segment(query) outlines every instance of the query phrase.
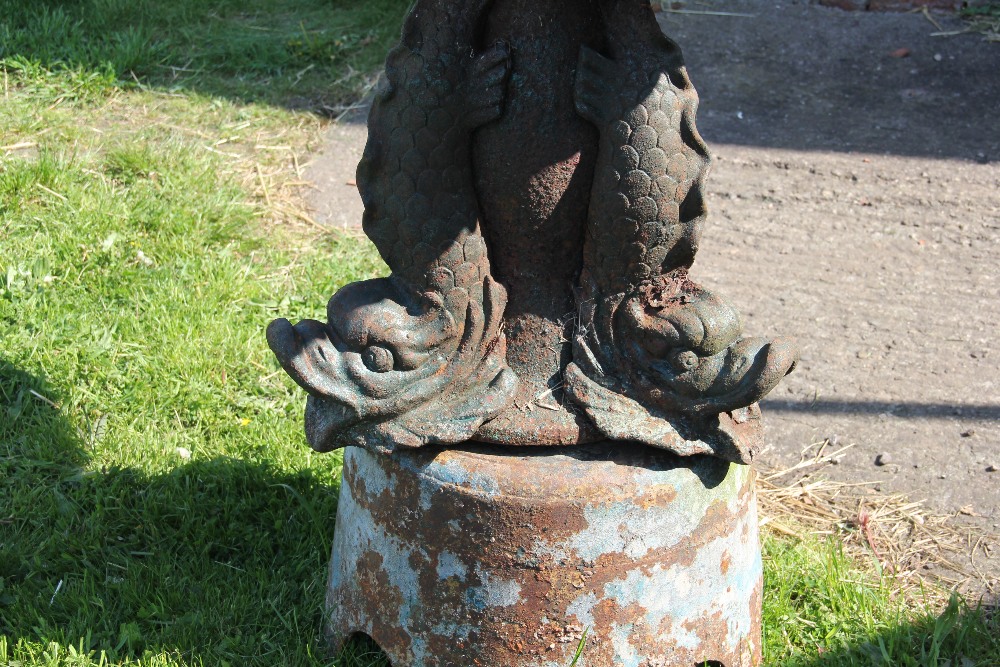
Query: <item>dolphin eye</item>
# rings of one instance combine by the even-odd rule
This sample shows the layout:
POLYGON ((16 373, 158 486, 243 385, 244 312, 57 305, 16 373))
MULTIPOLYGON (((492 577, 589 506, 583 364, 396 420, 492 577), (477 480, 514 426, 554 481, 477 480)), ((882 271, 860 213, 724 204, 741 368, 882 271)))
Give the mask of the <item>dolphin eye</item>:
POLYGON ((378 373, 385 373, 394 369, 394 357, 391 351, 384 347, 376 345, 372 345, 365 349, 361 354, 362 360, 366 367, 371 370, 378 373))
POLYGON ((690 350, 686 350, 675 353, 670 359, 670 363, 678 373, 684 373, 692 370, 699 365, 700 360, 696 353, 690 350))

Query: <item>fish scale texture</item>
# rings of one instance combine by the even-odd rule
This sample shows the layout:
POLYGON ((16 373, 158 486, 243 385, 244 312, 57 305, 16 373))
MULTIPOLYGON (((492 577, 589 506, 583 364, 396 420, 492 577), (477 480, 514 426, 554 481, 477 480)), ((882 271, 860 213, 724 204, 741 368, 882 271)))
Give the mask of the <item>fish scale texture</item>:
POLYGON ((359 188, 366 207, 363 227, 394 274, 419 291, 441 292, 456 313, 469 300, 482 301, 482 283, 490 273, 487 249, 480 230, 478 206, 468 166, 470 162, 469 86, 465 84, 469 60, 455 56, 456 31, 467 19, 439 5, 422 6, 408 18, 402 43, 388 56, 385 83, 377 95, 369 118, 370 136, 358 173, 359 188))
POLYGON ((651 90, 632 105, 621 105, 601 129, 601 147, 592 199, 589 252, 591 272, 605 293, 629 292, 638 284, 677 269, 689 267, 694 257, 703 221, 703 181, 710 165, 708 152, 694 128, 697 98, 692 89, 677 88, 665 73, 659 73, 651 90))

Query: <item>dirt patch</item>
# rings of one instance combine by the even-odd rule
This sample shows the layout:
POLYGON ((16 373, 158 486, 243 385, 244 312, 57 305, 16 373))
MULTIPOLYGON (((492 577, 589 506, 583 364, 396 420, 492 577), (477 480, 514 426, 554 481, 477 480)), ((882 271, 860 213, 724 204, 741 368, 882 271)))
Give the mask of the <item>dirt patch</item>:
POLYGON ((364 209, 357 187, 355 176, 357 165, 362 156, 367 137, 366 112, 360 110, 331 125, 321 152, 313 157, 303 173, 304 179, 314 184, 305 193, 306 201, 311 210, 313 219, 322 224, 342 229, 360 227, 364 209))

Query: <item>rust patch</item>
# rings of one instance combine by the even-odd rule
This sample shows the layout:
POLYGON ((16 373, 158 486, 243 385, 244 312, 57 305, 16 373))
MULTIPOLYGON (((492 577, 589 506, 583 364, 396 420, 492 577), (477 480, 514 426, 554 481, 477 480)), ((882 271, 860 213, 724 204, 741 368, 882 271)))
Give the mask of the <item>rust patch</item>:
POLYGON ((682 306, 689 302, 692 296, 700 289, 690 278, 686 267, 667 274, 661 274, 652 279, 643 281, 638 287, 639 299, 645 309, 660 310, 672 306, 682 306))
POLYGON ((750 594, 759 591, 760 563, 750 469, 706 457, 684 461, 667 452, 621 443, 602 443, 533 457, 486 446, 379 456, 353 447, 347 450, 338 524, 338 544, 331 569, 330 620, 334 636, 360 628, 379 643, 396 666, 498 664, 507 667, 546 667, 569 664, 584 629, 590 628, 584 654, 587 665, 656 664, 688 667, 707 657, 734 667, 752 666, 739 656, 746 646, 758 644, 759 610, 750 594))

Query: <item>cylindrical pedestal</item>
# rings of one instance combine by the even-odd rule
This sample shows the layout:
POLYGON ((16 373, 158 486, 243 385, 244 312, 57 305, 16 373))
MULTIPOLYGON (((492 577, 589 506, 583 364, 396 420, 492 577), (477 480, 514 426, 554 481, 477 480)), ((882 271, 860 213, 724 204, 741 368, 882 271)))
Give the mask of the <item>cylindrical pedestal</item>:
POLYGON ((682 458, 641 445, 606 443, 569 448, 514 450, 471 444, 459 449, 426 449, 385 457, 352 446, 346 452, 327 600, 329 638, 336 649, 355 633, 366 633, 383 649, 395 667, 568 667, 586 630, 581 667, 693 667, 707 663, 716 667, 752 667, 760 664, 760 615, 762 576, 753 470, 707 457, 682 458))

